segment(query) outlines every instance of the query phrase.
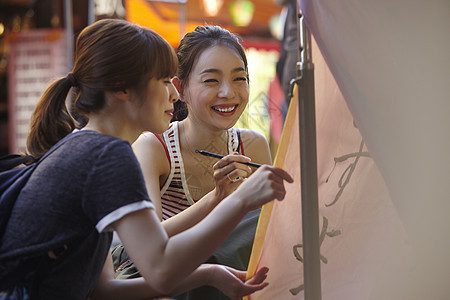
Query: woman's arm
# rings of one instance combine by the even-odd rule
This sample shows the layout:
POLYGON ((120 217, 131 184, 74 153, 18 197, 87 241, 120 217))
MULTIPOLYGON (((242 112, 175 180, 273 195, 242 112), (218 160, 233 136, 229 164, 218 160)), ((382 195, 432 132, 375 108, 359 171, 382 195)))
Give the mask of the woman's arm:
POLYGON ((129 300, 148 299, 164 296, 175 296, 182 293, 204 285, 208 285, 216 287, 229 297, 233 299, 252 293, 265 287, 269 283, 264 283, 268 269, 264 267, 250 279, 244 283, 246 272, 236 270, 226 266, 206 264, 202 265, 195 270, 185 279, 178 284, 170 295, 162 295, 155 290, 146 282, 144 278, 124 279, 114 279, 114 273, 111 255, 108 256, 96 287, 89 300, 106 300, 125 299, 129 300))
POLYGON ((90 300, 112 299, 127 299, 131 300, 138 299, 147 299, 158 296, 157 292, 150 287, 142 277, 133 279, 119 280, 114 279, 114 272, 111 254, 109 253, 98 282, 94 291, 90 298, 90 300))
POLYGON ((242 218, 250 211, 274 199, 282 200, 285 195, 284 180, 292 183, 292 178, 283 170, 266 165, 259 168, 255 173, 242 183, 234 193, 223 200, 201 221, 196 225, 170 238, 160 224, 159 220, 152 209, 143 209, 127 215, 112 224, 117 232, 130 257, 136 265, 140 272, 150 285, 161 294, 168 294, 172 292, 178 282, 185 279, 191 273, 203 262, 212 255, 215 250, 222 244, 242 218))
POLYGON ((155 210, 160 220, 162 220, 162 209, 160 191, 160 185, 164 184, 163 180, 170 174, 170 163, 167 157, 164 147, 158 139, 153 133, 147 132, 148 133, 141 134, 137 140, 132 145, 133 150, 140 164, 143 173, 147 191, 151 200, 155 207, 155 210))

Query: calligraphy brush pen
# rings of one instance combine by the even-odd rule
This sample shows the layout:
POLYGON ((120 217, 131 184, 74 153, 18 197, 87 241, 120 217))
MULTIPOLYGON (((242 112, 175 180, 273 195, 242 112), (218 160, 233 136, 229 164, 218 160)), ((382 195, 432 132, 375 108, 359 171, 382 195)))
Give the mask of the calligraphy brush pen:
MULTIPOLYGON (((213 153, 203 150, 195 150, 195 152, 205 156, 208 156, 220 159, 224 157, 224 156, 219 154, 213 153)), ((261 167, 261 164, 259 164, 251 162, 244 162, 243 164, 253 167, 257 168, 261 167)))

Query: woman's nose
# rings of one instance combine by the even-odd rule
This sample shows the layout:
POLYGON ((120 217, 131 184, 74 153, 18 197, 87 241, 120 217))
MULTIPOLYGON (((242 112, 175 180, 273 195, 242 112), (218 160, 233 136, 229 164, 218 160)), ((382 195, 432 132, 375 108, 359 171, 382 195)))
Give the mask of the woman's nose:
POLYGON ((224 98, 230 98, 234 97, 235 93, 232 84, 226 81, 223 81, 220 86, 218 96, 224 98))

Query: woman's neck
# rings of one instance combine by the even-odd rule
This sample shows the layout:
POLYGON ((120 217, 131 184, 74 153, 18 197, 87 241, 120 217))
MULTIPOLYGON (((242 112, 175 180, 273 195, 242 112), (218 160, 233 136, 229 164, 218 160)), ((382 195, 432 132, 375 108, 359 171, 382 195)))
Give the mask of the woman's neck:
POLYGON ((189 119, 185 119, 179 123, 179 128, 180 140, 182 148, 188 149, 189 151, 202 150, 211 150, 211 148, 220 149, 220 152, 227 152, 227 130, 213 130, 209 127, 203 126, 196 126, 194 122, 190 121, 189 119))
POLYGON ((141 132, 133 127, 119 116, 108 115, 104 114, 96 114, 89 117, 89 121, 85 127, 85 129, 89 130, 93 130, 101 133, 106 135, 110 135, 127 141, 131 144, 136 140, 141 132))

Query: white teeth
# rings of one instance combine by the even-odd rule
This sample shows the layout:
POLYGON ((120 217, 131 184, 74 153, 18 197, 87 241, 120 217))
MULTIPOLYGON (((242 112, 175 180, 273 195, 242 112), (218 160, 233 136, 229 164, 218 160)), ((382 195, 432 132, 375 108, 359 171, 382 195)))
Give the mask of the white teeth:
POLYGON ((221 108, 213 107, 213 109, 224 113, 233 111, 236 107, 237 106, 232 106, 234 107, 225 108, 221 108))

